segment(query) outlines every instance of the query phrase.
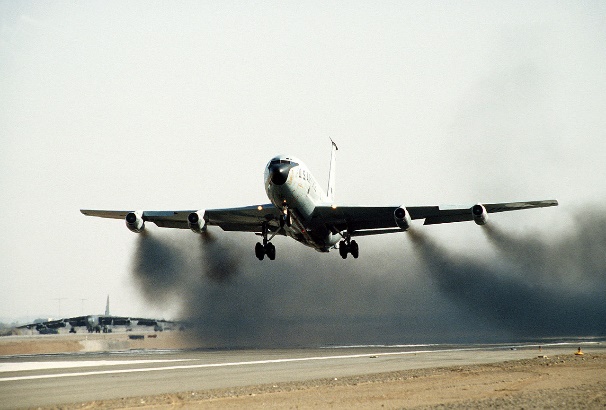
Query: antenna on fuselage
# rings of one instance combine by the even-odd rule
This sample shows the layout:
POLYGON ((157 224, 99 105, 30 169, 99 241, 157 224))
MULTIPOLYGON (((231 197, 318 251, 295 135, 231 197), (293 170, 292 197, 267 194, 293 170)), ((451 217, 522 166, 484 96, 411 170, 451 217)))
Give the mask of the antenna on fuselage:
POLYGON ((109 299, 109 295, 107 295, 107 299, 105 312, 105 316, 109 316, 110 314, 109 299))
POLYGON ((328 199, 331 204, 334 200, 335 177, 336 159, 336 152, 338 148, 334 141, 330 138, 332 145, 331 152, 331 156, 328 181, 327 194, 328 199))

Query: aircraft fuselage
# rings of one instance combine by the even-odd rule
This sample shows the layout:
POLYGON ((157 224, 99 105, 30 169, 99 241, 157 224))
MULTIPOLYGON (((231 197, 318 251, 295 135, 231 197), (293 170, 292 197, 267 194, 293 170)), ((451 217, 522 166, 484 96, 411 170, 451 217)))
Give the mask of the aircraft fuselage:
POLYGON ((342 238, 341 234, 331 232, 327 227, 314 224, 312 217, 315 207, 321 205, 331 205, 328 196, 321 188, 313 175, 301 161, 293 157, 280 155, 271 159, 265 169, 264 177, 266 194, 273 205, 284 212, 284 229, 286 234, 296 240, 321 252, 326 252, 342 238))

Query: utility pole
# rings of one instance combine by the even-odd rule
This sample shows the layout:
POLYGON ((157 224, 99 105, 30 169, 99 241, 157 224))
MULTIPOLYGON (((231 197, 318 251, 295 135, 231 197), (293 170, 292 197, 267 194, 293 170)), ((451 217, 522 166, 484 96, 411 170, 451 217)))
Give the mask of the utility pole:
POLYGON ((65 298, 54 298, 52 299, 58 301, 59 318, 58 319, 62 318, 61 317, 61 302, 62 300, 66 300, 67 298, 63 297, 65 298))
POLYGON ((81 300, 81 314, 84 315, 85 315, 84 306, 84 301, 87 301, 88 299, 83 298, 79 299, 81 300))

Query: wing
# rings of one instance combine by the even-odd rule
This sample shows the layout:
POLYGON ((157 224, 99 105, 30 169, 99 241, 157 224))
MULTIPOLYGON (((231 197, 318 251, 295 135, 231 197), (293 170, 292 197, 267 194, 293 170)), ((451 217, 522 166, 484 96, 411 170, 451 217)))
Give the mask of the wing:
POLYGON ((62 327, 66 327, 65 320, 63 319, 57 319, 59 320, 55 320, 33 323, 16 327, 19 328, 17 329, 24 328, 30 329, 35 328, 36 330, 47 329, 56 329, 62 327))
MULTIPOLYGON (((335 233, 347 230, 354 236, 370 235, 402 231, 395 222, 394 213, 398 206, 373 207, 359 206, 341 206, 337 207, 325 206, 318 206, 312 214, 312 225, 317 226, 321 225, 326 226, 335 233)), ((405 207, 412 220, 424 219, 424 225, 469 221, 474 220, 472 212, 473 206, 427 206, 405 207)), ((554 200, 547 200, 543 201, 517 202, 504 203, 482 204, 487 213, 491 213, 544 207, 557 206, 558 202, 554 200)))
POLYGON ((103 326, 129 326, 131 323, 131 318, 129 317, 113 316, 106 316, 102 315, 104 316, 99 316, 99 324, 103 326))
POLYGON ((88 317, 90 316, 78 316, 80 317, 75 317, 71 318, 63 319, 67 324, 68 322, 70 326, 74 327, 87 326, 88 322, 88 317))
POLYGON ((272 204, 264 204, 264 205, 234 208, 206 210, 204 214, 204 218, 208 225, 215 225, 220 226, 223 230, 228 231, 260 232, 263 223, 267 222, 272 230, 277 230, 279 227, 279 219, 282 213, 272 204))
MULTIPOLYGON (((272 230, 277 230, 279 226, 280 211, 272 204, 265 204, 252 206, 234 208, 212 209, 204 211, 203 219, 205 220, 207 225, 216 225, 227 231, 260 232, 261 228, 263 222, 267 222, 272 230)), ((179 211, 143 211, 141 215, 142 219, 153 223, 160 227, 167 228, 189 229, 188 218, 189 214, 200 210, 181 210, 179 211)), ((85 210, 80 210, 83 215, 106 218, 119 219, 125 220, 127 214, 134 211, 85 210)))

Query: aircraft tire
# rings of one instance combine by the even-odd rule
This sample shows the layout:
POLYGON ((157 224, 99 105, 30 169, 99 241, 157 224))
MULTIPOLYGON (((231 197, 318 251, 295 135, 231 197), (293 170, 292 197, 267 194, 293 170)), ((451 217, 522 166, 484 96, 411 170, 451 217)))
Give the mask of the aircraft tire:
POLYGON ((262 244, 258 242, 257 243, 255 247, 255 255, 259 260, 263 260, 265 255, 265 250, 262 244))
POLYGON ((350 252, 352 256, 356 259, 358 258, 359 254, 359 248, 357 243, 355 240, 350 242, 350 252))
POLYGON ((276 252, 275 246, 271 243, 268 243, 265 248, 265 252, 270 260, 275 260, 276 252))
POLYGON ((345 242, 346 241, 341 241, 339 247, 339 253, 342 258, 345 259, 347 258, 347 255, 349 251, 348 246, 345 242))

